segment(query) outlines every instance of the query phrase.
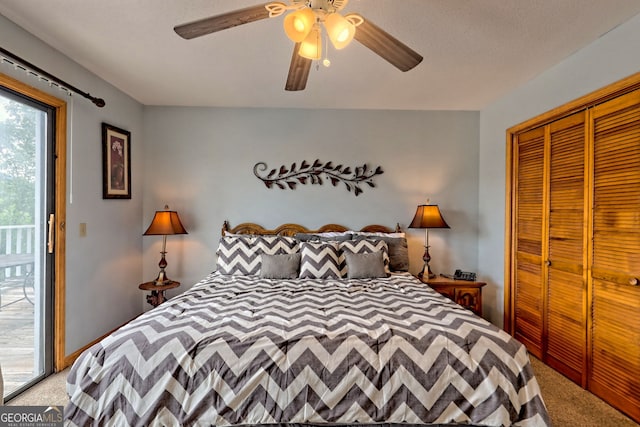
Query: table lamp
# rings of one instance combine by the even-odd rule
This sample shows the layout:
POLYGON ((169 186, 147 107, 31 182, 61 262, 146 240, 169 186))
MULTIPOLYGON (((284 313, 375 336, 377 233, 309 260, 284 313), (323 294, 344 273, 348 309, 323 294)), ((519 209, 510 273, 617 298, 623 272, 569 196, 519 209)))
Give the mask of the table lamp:
POLYGON ((147 230, 142 235, 163 235, 163 241, 161 255, 161 259, 159 263, 160 271, 158 276, 155 281, 157 285, 163 285, 170 281, 167 276, 165 270, 167 263, 165 258, 166 252, 166 241, 167 235, 184 234, 188 234, 181 222, 177 212, 168 210, 170 208, 165 204, 165 211, 156 211, 153 219, 147 230))
POLYGON ((413 219, 408 228, 421 228, 425 229, 425 251, 423 257, 424 263, 422 271, 417 276, 422 280, 425 276, 428 278, 432 278, 436 276, 431 270, 429 264, 431 257, 429 253, 429 228, 450 228, 444 219, 439 209, 438 205, 431 205, 427 199, 427 204, 421 205, 418 206, 413 219))

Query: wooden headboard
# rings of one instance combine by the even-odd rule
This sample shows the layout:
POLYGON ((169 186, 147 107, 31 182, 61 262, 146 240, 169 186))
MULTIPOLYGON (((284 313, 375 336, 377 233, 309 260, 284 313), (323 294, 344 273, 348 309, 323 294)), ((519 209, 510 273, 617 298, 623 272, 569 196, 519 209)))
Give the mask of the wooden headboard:
MULTIPOLYGON (((293 236, 297 233, 311 233, 334 232, 342 232, 350 230, 350 228, 336 224, 328 224, 323 226, 316 230, 309 229, 301 225, 292 223, 284 224, 272 230, 268 230, 257 224, 253 223, 243 223, 231 228, 228 221, 224 221, 221 233, 223 237, 226 233, 243 234, 268 235, 274 235, 293 236)), ((400 227, 398 223, 394 229, 381 225, 369 225, 364 227, 358 231, 367 232, 380 232, 385 233, 400 232, 400 227)))

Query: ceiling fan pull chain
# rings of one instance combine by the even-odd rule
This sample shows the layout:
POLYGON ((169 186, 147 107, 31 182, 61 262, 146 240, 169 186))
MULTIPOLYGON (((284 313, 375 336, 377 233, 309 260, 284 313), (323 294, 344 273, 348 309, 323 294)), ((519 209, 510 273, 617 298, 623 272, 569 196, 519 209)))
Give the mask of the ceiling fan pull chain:
POLYGON ((325 57, 322 62, 322 63, 326 68, 330 67, 331 63, 331 62, 328 57, 329 45, 329 41, 328 37, 325 37, 325 57))

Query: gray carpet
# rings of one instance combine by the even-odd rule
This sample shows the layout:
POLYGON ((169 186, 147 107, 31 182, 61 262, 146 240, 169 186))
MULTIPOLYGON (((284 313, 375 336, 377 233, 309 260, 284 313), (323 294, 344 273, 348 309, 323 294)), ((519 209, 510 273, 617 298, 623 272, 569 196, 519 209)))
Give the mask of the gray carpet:
MULTIPOLYGON (((532 364, 542 391, 542 395, 547 406, 554 427, 638 427, 639 425, 595 396, 579 387, 538 360, 532 357, 532 364)), ((42 381, 16 398, 10 401, 7 405, 65 405, 68 400, 65 390, 65 382, 68 371, 67 369, 42 381)))

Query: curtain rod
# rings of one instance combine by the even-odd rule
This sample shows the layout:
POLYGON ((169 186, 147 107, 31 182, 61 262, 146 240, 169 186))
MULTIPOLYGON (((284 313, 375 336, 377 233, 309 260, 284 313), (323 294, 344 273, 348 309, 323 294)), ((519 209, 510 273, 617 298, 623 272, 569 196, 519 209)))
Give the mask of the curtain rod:
POLYGON ((9 59, 17 62, 31 70, 40 77, 45 78, 55 83, 59 86, 63 87, 88 99, 94 104, 99 107, 104 107, 106 104, 104 100, 105 99, 94 97, 88 93, 83 91, 51 74, 29 62, 10 52, 1 47, 0 48, 0 54, 8 58, 9 59))

